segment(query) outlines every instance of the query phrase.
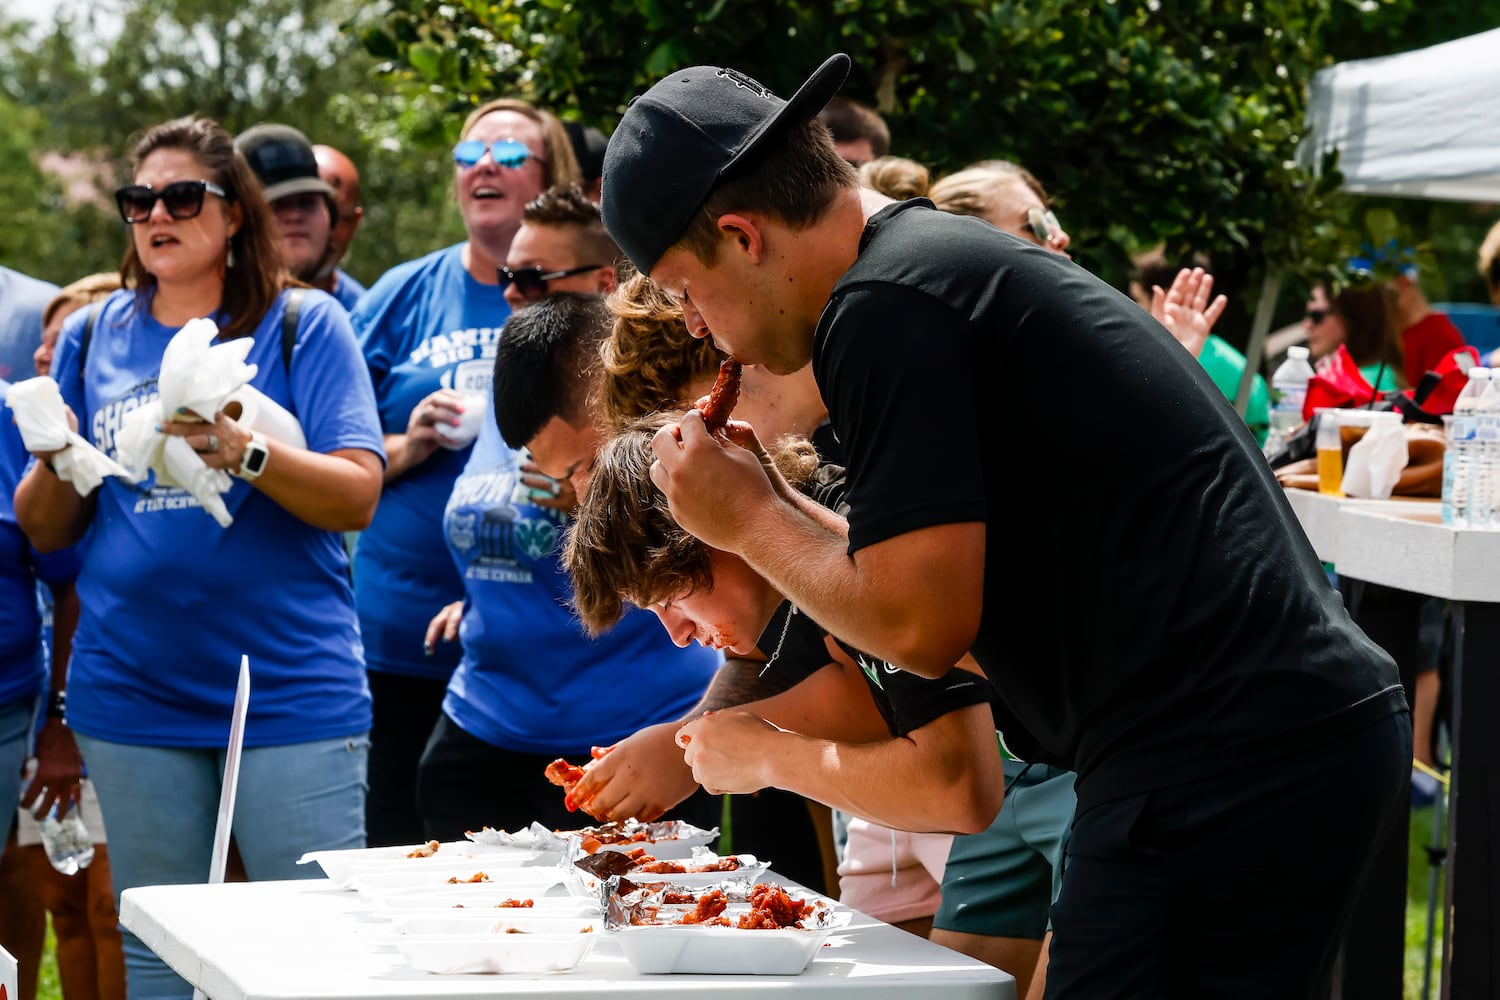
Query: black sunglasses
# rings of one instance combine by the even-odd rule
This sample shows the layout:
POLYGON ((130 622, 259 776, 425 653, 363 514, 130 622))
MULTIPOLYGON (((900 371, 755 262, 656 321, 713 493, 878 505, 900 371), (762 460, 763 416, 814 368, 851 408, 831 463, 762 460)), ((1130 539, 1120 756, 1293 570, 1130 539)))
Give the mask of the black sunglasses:
POLYGON ((178 220, 192 219, 200 214, 206 192, 227 199, 226 191, 216 184, 207 180, 172 182, 159 190, 146 185, 132 185, 118 188, 114 194, 122 219, 128 224, 144 223, 150 216, 157 200, 161 200, 170 216, 178 220))
POLYGON ((1305 317, 1310 324, 1314 326, 1321 325, 1329 314, 1329 310, 1325 309, 1308 309, 1305 313, 1305 317))
POLYGON ((513 283, 521 295, 528 300, 535 300, 547 295, 549 281, 573 276, 602 268, 606 265, 586 265, 564 270, 545 271, 539 266, 524 267, 514 270, 502 265, 498 270, 499 284, 502 292, 513 283))

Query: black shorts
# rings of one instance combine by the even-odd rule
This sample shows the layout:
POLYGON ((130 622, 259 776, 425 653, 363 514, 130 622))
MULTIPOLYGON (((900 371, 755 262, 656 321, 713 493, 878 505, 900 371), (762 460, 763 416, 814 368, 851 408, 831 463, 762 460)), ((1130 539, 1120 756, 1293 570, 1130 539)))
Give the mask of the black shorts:
POLYGON ((1410 719, 1404 711, 1314 749, 1179 786, 1120 798, 1089 807, 1077 817, 1070 840, 1061 892, 1055 905, 1046 997, 1053 1000, 1080 998, 1229 998, 1294 1000, 1318 995, 1326 986, 1340 932, 1377 849, 1407 803, 1411 756, 1410 719))

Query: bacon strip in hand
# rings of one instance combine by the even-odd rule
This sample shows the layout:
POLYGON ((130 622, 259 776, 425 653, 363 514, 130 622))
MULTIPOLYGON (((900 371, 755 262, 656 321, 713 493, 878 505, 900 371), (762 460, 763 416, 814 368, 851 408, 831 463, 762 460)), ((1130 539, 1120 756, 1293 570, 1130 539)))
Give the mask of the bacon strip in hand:
POLYGON ((697 408, 702 413, 706 428, 711 434, 721 430, 727 422, 739 396, 743 364, 731 358, 721 363, 720 371, 705 403, 701 399, 697 408))
POLYGON ((572 798, 572 794, 578 782, 582 780, 585 773, 584 769, 568 762, 562 758, 558 758, 546 767, 543 775, 551 782, 562 787, 565 793, 564 804, 568 811, 576 811, 577 807, 572 798))

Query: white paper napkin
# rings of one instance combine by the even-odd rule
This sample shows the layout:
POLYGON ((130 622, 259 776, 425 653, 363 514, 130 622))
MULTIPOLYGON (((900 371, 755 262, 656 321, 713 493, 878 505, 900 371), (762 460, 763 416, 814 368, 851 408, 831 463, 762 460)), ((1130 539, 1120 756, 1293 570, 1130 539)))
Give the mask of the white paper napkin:
POLYGON ((157 485, 185 488, 223 528, 233 523, 222 497, 232 486, 232 478, 222 470, 210 468, 183 437, 165 435, 154 429, 164 422, 198 419, 212 421, 226 399, 252 379, 259 368, 244 361, 254 342, 248 336, 215 345, 218 329, 211 320, 200 318, 189 321, 173 337, 164 351, 158 381, 159 399, 126 414, 116 440, 120 462, 140 480, 149 471, 155 472, 157 485))
POLYGON ((133 480, 129 472, 69 427, 66 406, 55 380, 48 375, 14 383, 8 390, 6 403, 13 411, 26 448, 33 453, 56 451, 52 466, 59 478, 74 485, 80 495, 86 496, 98 487, 105 476, 112 475, 133 480))

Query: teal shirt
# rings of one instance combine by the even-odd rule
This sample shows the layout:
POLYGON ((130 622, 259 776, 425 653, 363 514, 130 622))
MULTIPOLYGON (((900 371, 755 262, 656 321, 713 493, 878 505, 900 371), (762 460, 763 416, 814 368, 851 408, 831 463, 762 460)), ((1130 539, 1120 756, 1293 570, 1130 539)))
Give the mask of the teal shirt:
POLYGON ((1400 388, 1398 381, 1399 371, 1387 366, 1381 375, 1381 366, 1378 362, 1370 365, 1360 366, 1358 370, 1367 383, 1371 384, 1377 393, 1389 392, 1400 388), (1380 376, 1380 384, 1376 385, 1375 379, 1380 376))
MULTIPOLYGON (((1198 358, 1209 377, 1232 404, 1235 399, 1246 361, 1243 355, 1219 337, 1210 334, 1198 358)), ((1259 444, 1264 445, 1269 427, 1269 396, 1266 381, 1257 373, 1253 378, 1244 420, 1259 444)))

